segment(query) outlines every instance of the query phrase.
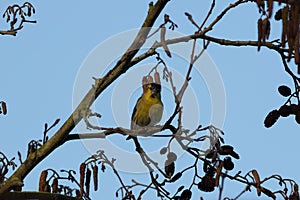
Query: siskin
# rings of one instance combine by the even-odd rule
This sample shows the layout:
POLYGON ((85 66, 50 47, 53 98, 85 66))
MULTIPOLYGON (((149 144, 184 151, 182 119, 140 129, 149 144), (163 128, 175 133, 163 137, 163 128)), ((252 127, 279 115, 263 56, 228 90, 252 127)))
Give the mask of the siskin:
POLYGON ((156 83, 150 83, 143 86, 143 92, 142 96, 138 99, 136 104, 133 110, 131 121, 131 129, 138 129, 139 127, 152 126, 156 124, 161 120, 163 112, 163 104, 161 100, 161 85, 156 83))

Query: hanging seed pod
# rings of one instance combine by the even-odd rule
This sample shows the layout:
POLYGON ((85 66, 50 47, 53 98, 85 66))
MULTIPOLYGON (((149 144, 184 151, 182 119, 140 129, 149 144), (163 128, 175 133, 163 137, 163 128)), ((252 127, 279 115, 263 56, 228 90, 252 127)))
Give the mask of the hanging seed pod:
POLYGON ((86 190, 86 194, 89 198, 90 188, 91 174, 91 170, 88 168, 87 167, 86 176, 85 188, 86 190))
POLYGON ((154 76, 155 83, 160 84, 161 84, 159 73, 160 72, 155 71, 154 76))
POLYGON ((87 164, 83 163, 80 165, 80 190, 81 196, 83 194, 84 188, 85 173, 86 165, 87 164))
POLYGON ((291 113, 292 115, 291 107, 288 105, 282 105, 278 111, 279 111, 280 116, 284 117, 288 117, 291 113))
POLYGON ((262 23, 262 19, 260 18, 257 23, 258 33, 258 51, 260 51, 262 38, 263 38, 262 23))
POLYGON ((7 113, 7 108, 6 103, 2 101, 1 104, 3 116, 4 115, 8 114, 7 113))
POLYGON ((58 179, 56 178, 54 178, 51 186, 52 188, 52 193, 58 193, 58 179))
POLYGON ((274 18, 275 18, 276 21, 278 21, 282 19, 282 9, 279 9, 275 14, 274 18))
POLYGON ((172 162, 171 163, 167 160, 165 164, 165 170, 166 176, 167 178, 171 178, 173 175, 175 171, 175 164, 176 163, 172 162))
POLYGON ((267 5, 268 7, 267 11, 268 9, 268 17, 271 18, 273 10, 273 0, 268 0, 267 5))
POLYGON ((288 30, 288 18, 289 8, 290 7, 286 6, 282 9, 282 34, 281 39, 282 47, 285 47, 287 34, 288 30))
POLYGON ((270 31, 270 22, 266 17, 262 22, 262 34, 263 36, 262 37, 264 43, 269 37, 270 31))
POLYGON ((288 86, 284 85, 280 85, 278 88, 278 92, 283 96, 286 97, 290 96, 292 92, 290 88, 288 86))
POLYGON ((192 196, 192 192, 189 190, 187 189, 185 190, 181 193, 180 200, 190 200, 192 196))
POLYGON ((205 192, 213 192, 215 187, 215 182, 216 182, 215 178, 214 178, 211 176, 206 174, 202 179, 201 182, 198 183, 198 189, 205 192))
POLYGON ((292 15, 295 15, 294 12, 293 6, 292 5, 290 10, 289 11, 288 31, 287 34, 288 48, 289 46, 288 53, 288 62, 289 62, 292 56, 292 55, 294 48, 295 36, 296 36, 294 28, 296 27, 294 27, 295 21, 295 16, 292 15))
POLYGON ((294 44, 295 55, 294 58, 295 64, 299 64, 299 40, 300 34, 299 36, 299 31, 298 29, 296 36, 294 44))
POLYGON ((260 13, 264 11, 265 5, 264 0, 256 0, 257 5, 259 10, 259 14, 260 13))
POLYGON ((148 84, 151 83, 153 83, 153 77, 150 75, 148 75, 147 78, 148 84))
POLYGON ((270 112, 266 117, 264 121, 264 126, 267 128, 269 128, 275 124, 278 119, 279 119, 280 115, 278 110, 274 110, 270 112))
POLYGON ((39 183, 39 192, 46 192, 45 189, 47 186, 47 181, 46 181, 48 173, 47 170, 45 170, 41 172, 39 183))
POLYGON ((93 167, 93 177, 94 187, 94 191, 97 191, 98 189, 98 167, 99 166, 95 165, 93 167))
POLYGON ((261 194, 261 192, 260 187, 261 189, 260 184, 260 178, 258 172, 256 170, 252 170, 252 173, 254 178, 257 185, 257 188, 256 186, 258 196, 262 195, 261 194))
POLYGON ((180 172, 176 174, 175 174, 170 181, 170 182, 174 182, 178 180, 180 177, 181 179, 182 173, 180 172))
POLYGON ((164 50, 167 55, 167 56, 171 57, 171 54, 165 42, 166 27, 165 29, 164 25, 162 28, 161 26, 161 32, 160 37, 162 46, 164 50))
POLYGON ((296 37, 299 27, 299 3, 298 1, 294 1, 291 6, 290 15, 292 16, 290 17, 292 21, 291 27, 292 25, 292 35, 290 35, 294 38, 296 37))
POLYGON ((300 123, 300 110, 298 110, 295 115, 295 120, 299 125, 300 123))
POLYGON ((147 87, 148 81, 147 76, 143 76, 142 81, 143 92, 144 91, 145 91, 147 87))
POLYGON ((233 169, 234 168, 234 164, 231 159, 231 157, 226 157, 223 162, 224 164, 224 169, 225 169, 229 171, 233 169))

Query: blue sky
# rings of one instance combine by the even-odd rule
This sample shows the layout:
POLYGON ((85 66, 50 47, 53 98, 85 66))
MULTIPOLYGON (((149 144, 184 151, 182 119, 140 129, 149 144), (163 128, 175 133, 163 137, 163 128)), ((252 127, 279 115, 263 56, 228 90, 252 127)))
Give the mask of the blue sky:
MULTIPOLYGON (((6 153, 8 157, 17 156, 18 149, 26 157, 27 144, 30 140, 42 138, 44 122, 50 124, 58 117, 63 121, 71 114, 75 83, 77 75, 91 51, 99 45, 113 36, 140 26, 148 8, 148 1, 105 1, 105 3, 98 1, 79 1, 75 3, 55 1, 50 2, 30 1, 36 7, 36 14, 32 18, 37 20, 38 24, 26 24, 16 37, 6 36, 1 36, 1 58, 0 99, 8 103, 8 116, 0 116, 0 130, 1 134, 0 151, 6 153)), ((268 112, 281 106, 285 101, 277 92, 277 87, 282 84, 292 85, 292 80, 284 71, 278 55, 264 48, 259 53, 254 47, 227 47, 211 44, 207 51, 222 77, 226 94, 226 116, 224 126, 226 143, 233 145, 242 159, 235 161, 236 166, 234 172, 240 170, 245 173, 256 168, 262 178, 274 174, 280 174, 284 177, 300 180, 300 176, 298 172, 298 155, 299 127, 292 117, 279 120, 277 124, 270 129, 264 128, 263 123, 264 118, 268 112)), ((259 16, 255 3, 234 10, 215 27, 211 34, 223 38, 252 40, 256 39, 256 22, 259 16)), ((37 190, 37 183, 39 174, 44 168, 65 169, 79 169, 79 163, 86 159, 90 154, 81 142, 77 141, 68 143, 58 149, 37 166, 25 180, 25 190, 37 190)), ((163 12, 156 25, 160 24, 164 13, 170 14, 172 20, 179 25, 177 31, 187 35, 195 31, 184 15, 186 11, 192 14, 194 19, 200 23, 208 9, 209 2, 200 3, 195 0, 188 3, 171 1, 163 12)), ((99 197, 105 188, 107 199, 114 199, 115 190, 118 186, 116 179, 112 179, 109 172, 100 175, 100 192, 93 193, 93 197, 99 197)), ((106 91, 97 101, 95 107, 105 116, 111 116, 111 109, 101 104, 101 99, 105 102, 110 102, 110 91, 106 91)), ((234 197, 243 187, 238 184, 231 184, 229 180, 225 190, 234 197)), ((271 38, 278 37, 280 29, 275 21, 272 25, 271 38)), ((221 11, 226 4, 220 1, 216 5, 216 9, 213 16, 221 11)), ((205 121, 209 110, 202 104, 201 117, 205 121)), ((5 0, 0 3, 1 13, 12 2, 5 0)), ((111 140, 121 143, 125 142, 123 137, 112 136, 111 140)), ((140 91, 137 90, 130 101, 132 107, 140 91)), ((102 122, 108 126, 112 126, 107 119, 103 118, 102 122)), ((252 195, 245 195, 244 199, 256 197, 255 191, 252 195)), ((207 90, 201 86, 204 95, 208 95, 207 90)), ((123 173, 125 177, 130 178, 133 174, 123 173)), ((108 48, 107 52, 114 52, 114 48, 108 48)), ((102 71, 109 66, 99 66, 102 71)), ((3 23, 0 23, 3 30, 7 26, 3 23)), ((174 60, 165 59, 174 65, 174 60)), ((170 104, 167 99, 163 99, 165 104, 170 104)), ((142 175, 134 175, 139 178, 143 179, 142 175)), ((204 103, 209 98, 204 96, 204 103)), ((99 73, 93 76, 100 77, 99 73)))

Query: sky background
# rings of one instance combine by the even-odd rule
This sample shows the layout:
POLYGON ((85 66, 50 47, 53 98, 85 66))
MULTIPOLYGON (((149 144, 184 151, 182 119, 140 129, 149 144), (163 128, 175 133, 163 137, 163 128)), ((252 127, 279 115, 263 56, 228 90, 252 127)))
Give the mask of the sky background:
MULTIPOLYGON (((80 70, 92 50, 113 36, 140 26, 147 12, 149 2, 144 0, 136 1, 91 1, 63 2, 55 0, 50 2, 30 1, 36 7, 36 14, 31 18, 37 20, 38 24, 26 24, 16 37, 8 36, 0 36, 1 59, 0 100, 6 101, 8 108, 8 114, 0 117, 0 151, 5 153, 9 157, 17 156, 17 151, 21 152, 24 159, 27 151, 27 145, 30 140, 42 138, 44 123, 52 124, 57 117, 61 119, 60 126, 69 116, 73 111, 74 87, 80 70)), ((256 168, 262 178, 275 174, 279 174, 286 178, 300 179, 298 171, 298 158, 299 126, 295 122, 293 117, 280 119, 273 128, 267 129, 263 126, 264 119, 268 112, 281 106, 286 100, 277 93, 277 86, 284 84, 292 86, 292 80, 284 71, 278 55, 264 48, 259 52, 254 47, 227 47, 211 44, 207 52, 217 68, 222 78, 226 94, 226 116, 223 129, 225 133, 225 141, 233 146, 241 158, 235 162, 235 167, 232 174, 240 170, 244 173, 256 168)), ((212 36, 231 39, 250 40, 256 40, 256 23, 259 15, 256 4, 252 3, 233 10, 221 20, 211 33, 212 36)), ((46 168, 79 170, 79 164, 91 155, 81 141, 67 143, 56 150, 38 165, 25 180, 25 190, 38 190, 39 173, 46 168)), ((210 3, 195 0, 188 3, 171 0, 157 21, 156 25, 160 25, 163 20, 163 14, 168 13, 172 20, 179 25, 177 31, 183 34, 192 34, 195 30, 183 13, 188 11, 198 23, 204 18, 209 8, 210 3)), ((100 190, 91 194, 96 199, 105 194, 105 199, 115 199, 115 191, 118 186, 118 181, 108 170, 100 175, 100 190)), ((203 125, 209 125, 208 117, 210 113, 205 104, 209 99, 207 90, 200 80, 199 90, 204 93, 200 107, 201 116, 199 122, 203 125)), ((109 124, 112 111, 111 107, 98 100, 94 108, 106 117, 101 123, 111 127, 116 124, 109 124)), ((233 194, 229 197, 235 197, 244 187, 240 184, 236 184, 226 180, 225 187, 225 194, 233 194)), ((272 22, 271 39, 280 36, 279 22, 272 22)), ((132 145, 122 137, 113 136, 110 140, 123 146, 132 145)), ((145 180, 143 174, 121 173, 128 182, 133 176, 140 180, 145 180)), ((129 113, 141 91, 137 89, 129 101, 129 113)), ((213 16, 221 12, 222 8, 227 5, 222 1, 218 1, 213 16)), ((0 2, 1 13, 13 2, 5 0, 0 2)), ((110 89, 101 96, 104 102, 110 102, 110 89)), ((180 60, 172 60, 162 56, 180 72, 180 68, 176 68, 176 62, 180 65, 180 60)), ((248 199, 256 197, 255 191, 244 196, 240 199, 248 199)), ((107 70, 107 66, 102 66, 102 61, 99 57, 99 71, 107 70)), ((204 197, 211 198, 217 196, 217 191, 209 195, 201 193, 204 197)), ((1 30, 7 27, 3 19, 0 24, 1 30)), ((165 105, 174 103, 163 98, 165 105)), ((107 52, 114 52, 115 48, 107 48, 107 52)), ((188 157, 182 156, 182 162, 188 161, 188 157)), ((199 194, 194 194, 192 199, 199 199, 199 194)), ((49 133, 50 137, 59 126, 49 133)), ((125 49, 129 46, 124 46, 120 43, 121 47, 125 49)), ((140 76, 135 81, 139 84, 140 76)), ((92 81, 91 76, 86 82, 92 81)), ((166 91, 165 96, 171 95, 166 91)), ((94 74, 96 78, 101 74, 94 74)), ((24 3, 17 0, 15 3, 24 3)))

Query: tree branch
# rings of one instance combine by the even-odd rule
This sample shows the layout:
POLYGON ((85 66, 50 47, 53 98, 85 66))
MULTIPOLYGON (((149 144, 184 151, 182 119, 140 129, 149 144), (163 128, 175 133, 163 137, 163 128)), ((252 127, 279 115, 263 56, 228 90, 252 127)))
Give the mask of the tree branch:
POLYGON ((151 29, 147 27, 152 27, 157 18, 169 0, 158 0, 154 5, 149 3, 149 8, 148 13, 139 32, 134 40, 131 45, 126 52, 117 63, 114 68, 107 73, 103 78, 97 80, 93 88, 89 90, 89 91, 78 106, 70 116, 52 138, 39 149, 35 152, 29 154, 27 158, 14 173, 10 178, 1 185, 0 192, 0 196, 5 193, 11 190, 15 186, 14 181, 17 180, 22 181, 33 168, 47 156, 66 141, 66 139, 75 126, 75 125, 79 123, 85 115, 85 113, 89 108, 98 96, 114 81, 131 67, 129 64, 133 58, 145 42, 150 30, 151 29))

